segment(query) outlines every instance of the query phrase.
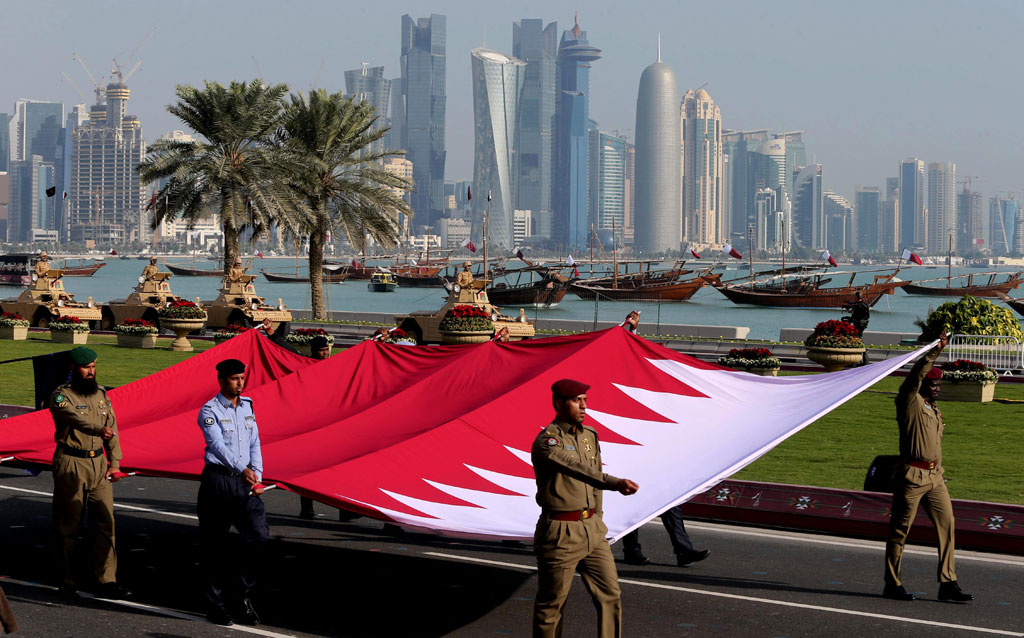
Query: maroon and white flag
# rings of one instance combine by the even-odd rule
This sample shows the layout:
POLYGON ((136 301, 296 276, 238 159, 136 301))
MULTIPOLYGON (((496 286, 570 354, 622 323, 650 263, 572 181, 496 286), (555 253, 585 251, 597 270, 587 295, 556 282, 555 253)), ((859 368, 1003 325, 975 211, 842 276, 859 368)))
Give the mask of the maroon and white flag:
POLYGON ((701 255, 696 252, 693 248, 689 248, 689 250, 693 256, 693 257, 697 259, 701 259, 701 255))
POLYGON ((742 259, 744 256, 729 244, 725 244, 722 249, 722 253, 736 259, 742 259))
POLYGON ((904 249, 902 254, 901 259, 906 261, 915 263, 919 265, 923 265, 921 258, 917 255, 913 253, 908 249, 904 249))
POLYGON ((822 254, 821 258, 826 261, 832 266, 835 267, 838 265, 835 259, 833 258, 828 250, 825 250, 822 254))
POLYGON ((476 252, 476 248, 473 242, 468 237, 462 242, 461 246, 468 249, 469 251, 474 253, 476 252))

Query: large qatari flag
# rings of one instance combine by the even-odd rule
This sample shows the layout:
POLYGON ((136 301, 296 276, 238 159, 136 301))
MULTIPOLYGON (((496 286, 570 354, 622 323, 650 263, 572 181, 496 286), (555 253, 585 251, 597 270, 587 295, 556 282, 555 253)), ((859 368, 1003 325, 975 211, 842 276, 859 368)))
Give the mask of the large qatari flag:
MULTIPOLYGON (((529 450, 536 433, 552 419, 550 385, 560 378, 573 377, 591 384, 587 421, 599 431, 607 473, 636 480, 641 490, 628 498, 610 492, 605 500, 605 520, 615 540, 668 508, 705 490, 745 466, 816 419, 924 352, 923 348, 900 357, 839 373, 775 378, 728 370, 667 349, 617 327, 599 332, 514 343, 491 342, 469 346, 409 347, 368 341, 324 361, 307 360, 279 348, 254 331, 110 393, 119 423, 125 471, 196 479, 202 468, 203 439, 195 420, 199 407, 217 392, 214 365, 223 358, 240 358, 252 368, 245 394, 253 397, 263 445, 265 482, 276 482, 327 503, 409 526, 449 535, 530 539, 538 514, 529 450)), ((0 454, 47 463, 53 454, 53 425, 48 411, 4 420, 0 426, 0 454)))

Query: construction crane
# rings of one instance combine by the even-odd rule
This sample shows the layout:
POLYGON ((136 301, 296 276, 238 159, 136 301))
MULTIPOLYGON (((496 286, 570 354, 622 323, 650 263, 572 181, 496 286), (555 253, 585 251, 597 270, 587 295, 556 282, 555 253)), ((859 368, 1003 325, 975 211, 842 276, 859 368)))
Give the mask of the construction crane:
POLYGON ((982 178, 978 176, 965 176, 961 179, 957 179, 957 184, 966 184, 966 189, 969 191, 973 191, 972 184, 974 180, 981 180, 982 178))
POLYGON ((97 82, 85 64, 84 60, 75 52, 73 52, 73 59, 78 62, 89 79, 94 88, 95 98, 97 104, 102 104, 103 102, 104 91, 102 83, 103 79, 101 75, 100 82, 97 82))
POLYGON ((69 83, 78 95, 82 98, 83 102, 87 103, 88 99, 85 95, 68 75, 68 74, 62 71, 61 74, 65 80, 69 83))

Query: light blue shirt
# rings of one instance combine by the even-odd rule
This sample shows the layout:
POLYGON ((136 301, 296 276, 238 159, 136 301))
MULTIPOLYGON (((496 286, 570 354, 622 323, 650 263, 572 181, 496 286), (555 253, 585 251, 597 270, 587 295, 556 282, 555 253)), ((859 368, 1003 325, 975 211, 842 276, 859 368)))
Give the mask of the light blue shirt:
POLYGON ((218 395, 203 405, 198 416, 198 424, 202 431, 206 444, 204 461, 209 464, 218 464, 240 473, 249 468, 255 472, 258 478, 262 479, 263 466, 258 427, 253 410, 251 397, 240 397, 237 407, 219 392, 218 395))

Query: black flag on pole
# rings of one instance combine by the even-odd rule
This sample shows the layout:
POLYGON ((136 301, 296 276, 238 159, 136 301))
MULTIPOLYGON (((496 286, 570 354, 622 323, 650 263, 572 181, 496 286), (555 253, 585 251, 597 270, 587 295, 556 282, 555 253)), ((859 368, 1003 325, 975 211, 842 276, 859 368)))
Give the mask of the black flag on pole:
POLYGON ((47 188, 45 192, 47 196, 47 197, 51 197, 55 196, 56 192, 56 190, 55 186, 50 186, 52 187, 47 188))

